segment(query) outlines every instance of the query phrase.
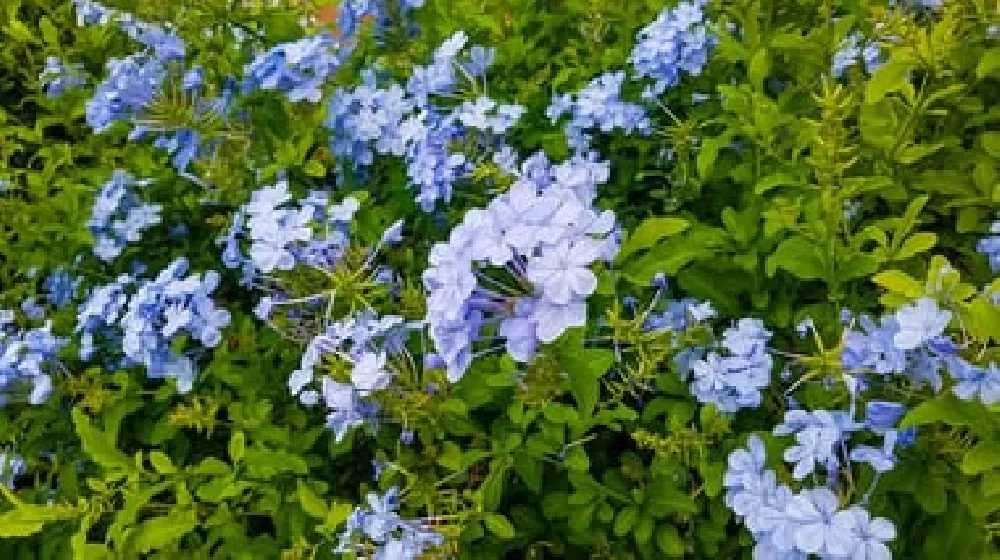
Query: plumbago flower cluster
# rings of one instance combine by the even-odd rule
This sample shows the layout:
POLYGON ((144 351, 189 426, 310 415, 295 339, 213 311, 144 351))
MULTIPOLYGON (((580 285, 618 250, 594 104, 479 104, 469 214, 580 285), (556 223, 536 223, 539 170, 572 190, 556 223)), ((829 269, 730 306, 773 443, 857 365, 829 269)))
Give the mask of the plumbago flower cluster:
MULTIPOLYGON (((206 347, 217 346, 222 338, 221 332, 230 322, 230 312, 216 307, 210 295, 219 285, 220 277, 217 272, 187 275, 188 261, 180 257, 157 274, 155 278, 148 280, 122 274, 114 282, 94 288, 78 311, 76 333, 80 335, 80 358, 88 361, 99 347, 112 355, 120 355, 117 367, 142 365, 150 378, 174 378, 181 393, 192 389, 195 373, 195 366, 193 357, 178 353, 173 347, 174 340, 185 333, 206 347)), ((116 367, 113 361, 109 367, 116 367)))
POLYGON ((337 551, 343 553, 352 553, 365 554, 365 548, 361 538, 376 547, 374 559, 387 560, 419 557, 426 548, 442 544, 443 538, 419 521, 402 519, 397 512, 400 504, 400 495, 398 487, 392 487, 381 496, 374 493, 367 494, 368 511, 358 508, 352 512, 340 537, 337 551))
MULTIPOLYGON (((597 278, 590 267, 597 262, 612 262, 618 246, 613 212, 595 210, 592 206, 597 186, 607 180, 608 168, 605 162, 579 156, 553 166, 542 153, 526 159, 512 186, 483 209, 470 210, 444 243, 434 245, 423 279, 427 293, 428 329, 451 381, 458 382, 477 353, 473 347, 487 332, 503 340, 507 353, 519 362, 527 362, 534 354, 539 343, 552 342, 570 327, 583 327, 587 321, 586 299, 597 287, 597 278)), ((490 351, 489 345, 477 352, 490 351)))
MULTIPOLYGON (((670 88, 678 84, 683 75, 696 76, 700 74, 716 44, 716 38, 705 23, 704 10, 706 0, 698 0, 693 2, 682 2, 673 8, 662 11, 656 20, 638 33, 636 43, 629 60, 633 69, 633 80, 641 81, 651 79, 654 83, 645 85, 641 98, 646 101, 655 101, 670 88)), ((650 135, 653 125, 644 106, 620 98, 627 73, 620 71, 598 76, 575 95, 567 94, 555 94, 545 114, 555 125, 563 115, 569 114, 570 118, 565 127, 567 142, 574 150, 584 152, 590 149, 593 130, 608 133, 617 129, 629 134, 650 135)))
POLYGON ((26 400, 31 404, 38 404, 44 401, 51 395, 53 385, 50 371, 58 366, 58 353, 69 340, 53 335, 51 322, 47 321, 42 327, 30 329, 17 328, 14 324, 14 311, 0 310, 0 391, 3 404, 23 397, 25 388, 30 388, 26 400))
MULTIPOLYGON (((806 488, 796 492, 786 485, 778 482, 776 472, 766 468, 766 454, 762 440, 753 434, 748 441, 748 448, 735 451, 730 457, 725 479, 727 505, 740 516, 756 540, 754 558, 806 558, 812 555, 822 558, 887 559, 892 557, 886 543, 896 538, 896 529, 889 520, 879 517, 874 518, 860 505, 844 506, 835 491, 827 487, 806 488)), ((789 449, 786 456, 811 444, 824 447, 839 443, 842 436, 854 427, 848 419, 828 415, 790 414, 785 423, 775 430, 783 433, 797 433, 800 440, 808 442, 789 449)))
POLYGON ((87 225, 96 238, 93 251, 96 256, 106 262, 110 262, 120 255, 128 243, 139 241, 144 231, 160 222, 161 206, 156 204, 143 204, 132 188, 146 186, 150 182, 145 180, 137 180, 122 170, 115 170, 109 180, 101 189, 96 196, 92 210, 92 216, 87 225))
POLYGON ((936 301, 930 298, 922 298, 900 308, 894 314, 883 317, 878 324, 866 315, 859 318, 860 330, 850 330, 845 333, 843 356, 843 366, 849 371, 858 372, 864 385, 876 382, 863 376, 868 372, 879 378, 885 379, 893 375, 905 375, 918 385, 926 385, 938 393, 945 386, 940 371, 946 371, 952 377, 951 392, 964 401, 976 399, 988 405, 1000 401, 1000 367, 992 362, 985 366, 975 365, 959 355, 962 345, 943 332, 954 316, 951 311, 938 308, 936 301))
MULTIPOLYGON (((963 347, 944 332, 954 316, 950 310, 940 309, 934 299, 925 297, 904 305, 877 322, 864 315, 854 321, 846 311, 844 316, 849 325, 844 332, 841 352, 844 381, 852 400, 847 410, 817 410, 812 412, 794 408, 786 412, 784 422, 773 429, 774 436, 794 436, 795 443, 785 449, 783 459, 792 466, 792 479, 814 481, 819 470, 825 471, 826 487, 805 487, 797 492, 779 482, 775 471, 765 469, 764 443, 754 434, 745 448, 732 452, 726 477, 727 503, 756 538, 755 556, 766 558, 792 558, 813 554, 825 558, 892 558, 886 543, 897 536, 891 520, 872 517, 864 507, 882 474, 894 469, 899 460, 896 450, 912 445, 917 434, 913 428, 899 429, 897 424, 908 408, 903 403, 873 400, 866 402, 864 419, 856 419, 856 400, 872 388, 905 376, 918 387, 925 385, 939 393, 944 386, 941 370, 951 375, 950 391, 961 400, 977 400, 989 405, 1000 401, 1000 370, 994 362, 986 366, 975 365, 959 355, 963 347), (836 489, 858 478, 850 472, 864 463, 876 474, 864 495, 855 488, 836 489), (881 445, 853 444, 851 439, 871 434, 881 437, 881 445), (859 503, 844 504, 844 497, 854 493, 859 503)), ((813 330, 809 321, 804 330, 813 330)))
POLYGON ((474 92, 480 89, 479 80, 483 80, 494 59, 494 50, 476 44, 465 50, 468 36, 459 31, 435 49, 432 64, 414 68, 404 87, 397 84, 379 88, 378 68, 365 70, 362 84, 351 88, 338 88, 330 99, 326 124, 332 132, 331 148, 335 155, 353 163, 355 169, 370 166, 377 154, 405 157, 410 184, 418 190, 416 199, 424 210, 430 211, 438 201, 450 203, 455 183, 472 171, 476 163, 470 156, 494 150, 499 154, 504 153, 503 135, 514 126, 525 111, 524 107, 499 103, 485 95, 451 106, 439 104, 436 97, 456 95, 462 78, 474 92), (465 146, 467 152, 454 150, 451 146, 465 146))

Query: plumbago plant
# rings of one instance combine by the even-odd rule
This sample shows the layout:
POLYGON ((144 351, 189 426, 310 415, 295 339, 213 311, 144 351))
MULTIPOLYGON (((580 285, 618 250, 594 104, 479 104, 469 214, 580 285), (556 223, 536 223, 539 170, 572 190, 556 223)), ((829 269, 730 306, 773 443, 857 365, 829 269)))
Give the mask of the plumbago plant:
POLYGON ((173 3, 9 0, 0 11, 0 489, 0 556, 15 558, 516 558, 1000 558, 1000 37, 1000 6, 993 0, 895 1, 667 0, 625 3, 602 0, 180 0, 173 3))

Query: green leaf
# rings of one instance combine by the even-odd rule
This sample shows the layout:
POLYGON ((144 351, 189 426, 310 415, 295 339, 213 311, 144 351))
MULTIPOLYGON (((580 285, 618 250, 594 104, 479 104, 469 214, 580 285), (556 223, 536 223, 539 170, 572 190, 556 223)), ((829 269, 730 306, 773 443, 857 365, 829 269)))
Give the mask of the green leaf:
POLYGON ((935 423, 939 422, 952 426, 966 426, 980 434, 990 434, 995 429, 996 421, 988 409, 980 403, 973 401, 966 402, 960 400, 952 394, 943 394, 933 399, 922 403, 909 412, 900 423, 901 428, 935 423))
POLYGON ((986 77, 1000 72, 1000 47, 995 47, 985 52, 980 59, 976 69, 976 77, 981 80, 986 77))
POLYGON ((779 186, 793 186, 801 184, 801 181, 786 173, 778 172, 764 177, 758 181, 754 188, 754 192, 759 195, 767 192, 779 186))
POLYGON ((177 471, 168 455, 160 451, 152 451, 149 456, 150 462, 158 474, 175 474, 177 471))
POLYGON ((80 438, 83 450, 95 463, 108 470, 119 470, 132 471, 133 463, 129 458, 115 447, 115 443, 105 433, 94 426, 86 415, 75 407, 71 414, 76 432, 80 438))
POLYGON ((33 44, 37 42, 32 30, 19 20, 12 18, 5 29, 5 32, 18 42, 21 43, 33 44))
POLYGON ((763 89, 763 83, 770 70, 767 48, 760 48, 754 54, 750 61, 748 69, 748 76, 750 83, 754 88, 763 89))
POLYGON ((631 530, 635 523, 638 516, 638 509, 634 506, 628 506, 618 512, 613 528, 615 535, 619 537, 623 536, 631 530))
POLYGON ((724 476, 724 463, 704 460, 699 468, 703 481, 703 486, 706 496, 713 498, 720 494, 723 486, 724 476))
POLYGON ((800 279, 809 280, 820 279, 825 276, 825 268, 822 256, 816 246, 804 237, 794 236, 784 240, 767 259, 766 266, 768 275, 773 277, 779 268, 783 269, 800 279))
POLYGON ((153 518, 139 525, 131 537, 132 547, 140 553, 145 553, 177 543, 183 536, 193 531, 197 526, 198 519, 193 509, 185 509, 178 511, 174 511, 165 516, 153 518))
POLYGON ((600 379, 615 361, 614 351, 602 349, 581 349, 575 352, 570 352, 562 355, 560 362, 566 369, 572 395, 577 402, 579 412, 581 417, 588 418, 592 415, 599 398, 601 384, 600 379))
POLYGON ((528 488, 536 493, 541 493, 543 480, 543 464, 538 460, 525 454, 520 454, 514 464, 514 470, 528 488))
POLYGON ((731 136, 727 133, 716 137, 707 137, 702 140, 696 160, 696 165, 699 177, 705 180, 709 179, 714 168, 715 162, 721 149, 729 145, 731 141, 731 136))
POLYGON ((983 477, 982 484, 982 491, 985 496, 994 496, 1000 494, 1000 471, 987 472, 983 477))
POLYGON ((298 456, 285 451, 264 449, 264 448, 251 447, 246 449, 244 461, 247 471, 251 476, 264 478, 287 472, 298 474, 306 474, 308 466, 304 460, 298 456))
POLYGON ((246 449, 246 445, 245 434, 241 431, 238 430, 233 432, 228 445, 228 451, 230 459, 235 463, 243 459, 246 449))
POLYGON ((651 517, 643 516, 637 521, 633 535, 634 538, 637 544, 642 545, 650 541, 654 527, 654 521, 651 517))
POLYGON ((986 132, 981 135, 981 140, 983 148, 993 157, 1000 158, 1000 132, 986 132))
POLYGON ((301 480, 297 480, 297 496, 300 504, 305 512, 311 516, 320 519, 324 518, 329 512, 329 508, 324 500, 318 496, 310 489, 308 485, 301 480))
POLYGON ((498 537, 504 539, 512 539, 515 535, 515 528, 504 515, 496 513, 487 513, 484 517, 484 522, 489 531, 498 537))
POLYGON ((578 420, 579 416, 576 410, 569 406, 559 403, 550 403, 545 406, 543 413, 545 418, 553 422, 563 424, 573 424, 578 420))
POLYGON ((966 453, 961 466, 963 473, 970 475, 978 475, 994 469, 1000 465, 1000 442, 988 441, 979 442, 966 453))
POLYGON ((671 525, 666 525, 659 528, 656 535, 656 543, 660 550, 668 557, 683 557, 685 553, 685 546, 676 528, 671 525))
POLYGON ((901 260, 907 259, 919 254, 927 251, 934 247, 937 241, 936 234, 929 232, 919 232, 908 237, 904 242, 895 256, 896 259, 901 260))
POLYGON ((82 514, 77 508, 66 505, 52 505, 18 504, 14 510, 0 514, 0 538, 29 536, 42 530, 47 523, 77 518, 82 514))
POLYGON ((342 524, 350 515, 354 511, 354 506, 348 502, 342 503, 334 502, 331 506, 329 512, 324 520, 324 525, 330 527, 335 528, 342 524))
POLYGON ((689 222, 681 218, 673 217, 651 217, 641 222, 623 244, 618 255, 619 261, 623 261, 637 251, 648 249, 657 243, 662 238, 680 233, 688 228, 689 222))
POLYGON ((56 28, 48 17, 44 16, 39 20, 39 26, 44 42, 50 46, 58 46, 59 42, 58 37, 58 32, 56 28))
POLYGON ((866 86, 865 95, 865 104, 873 104, 879 102, 889 93, 903 89, 907 83, 907 74, 910 69, 910 65, 897 61, 890 61, 877 69, 866 86))
POLYGON ((316 178, 321 178, 326 176, 327 170, 320 161, 310 159, 305 164, 303 170, 308 176, 316 178))
POLYGON ((922 284, 904 272, 897 270, 888 270, 875 275, 872 279, 876 284, 892 292, 901 294, 909 298, 917 298, 924 294, 924 288, 922 284))

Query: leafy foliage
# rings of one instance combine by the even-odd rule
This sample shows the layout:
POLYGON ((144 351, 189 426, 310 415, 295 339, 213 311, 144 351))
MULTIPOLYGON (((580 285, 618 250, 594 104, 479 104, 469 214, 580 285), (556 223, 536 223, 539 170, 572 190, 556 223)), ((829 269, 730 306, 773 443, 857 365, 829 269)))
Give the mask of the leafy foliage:
MULTIPOLYGON (((926 2, 734 0, 695 1, 523 0, 326 1, 180 0, 171 3, 7 0, 0 10, 0 422, 0 558, 434 558, 573 557, 628 558, 769 556, 771 538, 731 496, 745 490, 733 462, 755 451, 767 458, 754 468, 799 500, 835 489, 834 509, 891 521, 895 538, 880 538, 896 558, 1000 558, 1000 279, 997 275, 1000 198, 1000 5, 992 0, 926 2), (828 412, 842 419, 830 457, 803 455, 802 432, 789 417, 828 412), (134 177, 127 204, 96 211, 118 169, 134 177), (127 98, 111 118, 96 118, 98 93, 127 98), (889 469, 847 451, 882 451, 891 431, 889 469), (871 405, 901 412, 882 427, 871 405), (148 65, 145 80, 111 60, 148 65), (103 237, 115 239, 115 255, 94 254, 103 237), (687 42, 689 52, 665 58, 670 41, 687 42), (553 119, 549 108, 568 92, 573 101, 553 119), (159 220, 128 213, 157 205, 159 220), (165 274, 183 257, 192 273, 165 274)), ((804 536, 781 552, 846 557, 804 536)))

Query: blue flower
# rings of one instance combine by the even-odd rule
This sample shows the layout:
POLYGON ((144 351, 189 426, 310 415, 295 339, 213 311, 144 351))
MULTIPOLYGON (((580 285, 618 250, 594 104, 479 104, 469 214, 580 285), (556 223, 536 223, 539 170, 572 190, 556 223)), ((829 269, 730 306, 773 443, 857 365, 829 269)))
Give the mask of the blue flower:
POLYGON ((83 334, 84 342, 81 346, 81 358, 88 359, 95 348, 95 337, 100 337, 108 348, 121 350, 127 365, 140 364, 145 367, 148 376, 153 378, 174 377, 180 392, 188 392, 193 384, 195 370, 193 360, 175 352, 173 340, 183 332, 206 347, 215 347, 221 340, 221 329, 230 323, 230 313, 217 307, 209 295, 218 287, 219 275, 211 271, 202 275, 192 274, 185 277, 188 265, 186 259, 176 259, 153 279, 143 281, 124 275, 108 285, 95 287, 79 310, 76 331, 83 334))
POLYGON ((906 406, 900 403, 881 401, 870 401, 866 405, 865 425, 870 429, 880 432, 893 429, 906 410, 906 406))
POLYGON ((857 462, 868 463, 879 473, 887 472, 893 469, 897 461, 894 451, 898 440, 898 433, 894 430, 888 430, 883 435, 883 446, 880 448, 864 445, 860 445, 854 448, 850 454, 850 460, 857 462))
POLYGON ((617 251, 617 241, 612 235, 615 215, 592 208, 597 183, 608 179, 603 165, 580 156, 554 167, 541 154, 525 160, 511 189, 492 200, 487 208, 469 210, 460 224, 453 229, 447 241, 432 247, 429 266, 423 275, 427 296, 427 320, 431 337, 452 381, 458 381, 472 360, 472 345, 479 340, 481 326, 497 324, 506 349, 517 361, 528 361, 538 344, 552 342, 569 328, 587 325, 586 299, 596 288, 596 277, 589 268, 596 261, 611 261, 617 251), (501 268, 514 276, 513 281, 496 280, 490 273, 492 268, 501 268))
POLYGON ((895 315, 896 320, 899 325, 899 331, 894 335, 893 340, 895 347, 902 350, 912 350, 941 335, 953 316, 950 311, 938 309, 936 301, 925 297, 898 309, 895 315))
POLYGON ((0 453, 0 481, 8 487, 14 489, 15 485, 14 480, 17 477, 22 475, 27 472, 27 464, 21 456, 7 451, 0 453))
POLYGON ((378 560, 415 560, 421 556, 427 548, 443 544, 443 537, 427 528, 419 521, 402 519, 398 512, 400 505, 399 489, 393 486, 382 497, 372 492, 367 495, 367 508, 356 508, 348 518, 345 528, 341 534, 336 552, 341 553, 355 553, 354 545, 360 538, 374 544, 376 548, 374 558, 378 560))
POLYGON ((45 312, 44 308, 38 304, 37 299, 33 297, 29 297, 24 300, 21 305, 21 310, 29 319, 40 319, 44 316, 45 312))
POLYGON ((86 83, 82 64, 76 63, 69 67, 57 57, 49 56, 46 60, 46 65, 39 78, 48 98, 57 98, 64 94, 67 90, 78 87, 86 83))
POLYGON ((114 14, 112 10, 98 3, 91 0, 74 0, 74 3, 77 16, 77 21, 79 26, 91 25, 99 24, 103 25, 110 21, 114 14))
POLYGON ((596 130, 607 133, 619 128, 628 134, 637 131, 646 135, 653 129, 644 107, 620 100, 621 88, 625 78, 625 73, 620 71, 599 76, 593 80, 573 97, 554 96, 552 106, 545 112, 554 124, 564 112, 569 112, 571 117, 566 126, 567 139, 570 146, 578 152, 585 153, 590 149, 591 133, 596 130))
POLYGON ((834 515, 832 522, 838 535, 845 537, 844 542, 836 547, 839 551, 843 551, 842 556, 857 560, 891 560, 892 556, 891 552, 885 543, 896 538, 896 530, 891 521, 881 517, 873 519, 865 509, 855 506, 841 511, 834 515))
POLYGON ((700 402, 715 404, 721 410, 728 412, 759 406, 762 398, 761 391, 770 384, 773 360, 765 349, 771 333, 764 329, 761 321, 754 319, 741 319, 736 325, 723 333, 722 348, 727 351, 725 356, 713 351, 704 357, 690 363, 692 393, 700 402))
POLYGON ((80 278, 74 279, 67 270, 63 268, 59 268, 46 278, 44 282, 48 302, 54 306, 59 307, 73 300, 81 282, 80 278))
POLYGON ((805 489, 793 498, 786 509, 786 513, 793 527, 793 539, 797 548, 807 554, 826 554, 838 555, 850 541, 845 542, 844 532, 840 526, 834 525, 833 520, 839 508, 839 500, 833 492, 826 488, 805 489))
POLYGON ((155 97, 165 76, 165 68, 162 61, 143 52, 119 59, 112 59, 107 62, 108 77, 98 85, 92 98, 87 102, 85 114, 88 125, 98 133, 106 131, 114 122, 131 118, 139 114, 155 97))
POLYGON ((555 304, 564 305, 574 300, 588 297, 597 287, 597 277, 588 267, 600 257, 601 245, 596 241, 584 238, 572 242, 565 240, 556 245, 543 245, 539 257, 531 260, 526 268, 526 277, 540 289, 542 294, 555 304))
POLYGON ((364 352, 353 360, 351 375, 352 384, 363 394, 386 388, 393 377, 392 373, 386 370, 386 357, 384 353, 364 352))
POLYGON ((846 412, 821 410, 812 412, 801 410, 791 410, 786 412, 784 422, 773 429, 775 435, 795 434, 796 444, 785 450, 784 457, 786 461, 796 463, 792 474, 797 480, 801 480, 814 472, 816 465, 825 466, 828 471, 839 464, 840 460, 837 454, 841 443, 849 434, 861 427, 846 412))
POLYGON ((54 336, 51 331, 51 322, 46 322, 43 327, 23 330, 11 330, 0 325, 0 393, 7 394, 13 393, 26 386, 31 386, 27 399, 30 404, 39 404, 47 400, 52 390, 52 384, 48 370, 58 362, 58 353, 68 341, 54 336))
POLYGON ((639 78, 652 78, 654 82, 650 95, 660 95, 668 88, 677 84, 683 74, 699 75, 716 43, 716 37, 709 32, 704 22, 704 8, 706 0, 680 2, 675 8, 663 10, 654 22, 639 31, 630 59, 639 78))
POLYGON ((907 362, 907 355, 905 350, 897 348, 894 343, 895 336, 899 331, 899 326, 895 316, 885 316, 878 325, 868 316, 860 317, 861 331, 850 330, 845 333, 844 338, 842 360, 843 366, 849 370, 856 370, 867 369, 879 374, 901 373, 905 371, 907 362))
POLYGON ((341 46, 330 34, 322 33, 302 38, 298 41, 280 44, 267 51, 260 54, 244 68, 245 76, 243 89, 247 92, 257 89, 282 91, 290 101, 303 101, 318 102, 322 95, 321 87, 340 65, 343 54, 341 46))
POLYGON ((977 251, 987 256, 991 269, 995 272, 1000 272, 1000 220, 993 222, 991 229, 991 233, 998 234, 981 239, 977 244, 977 251))
POLYGON ((963 360, 956 360, 951 363, 950 372, 957 382, 952 388, 952 392, 959 398, 963 400, 971 400, 977 397, 982 402, 988 406, 1000 401, 1000 369, 995 362, 986 367, 977 366, 963 360))
POLYGON ((855 33, 845 38, 833 58, 831 72, 836 78, 841 78, 849 68, 858 63, 859 59, 864 63, 865 69, 869 74, 874 72, 881 63, 878 45, 873 42, 861 45, 863 39, 859 34, 855 33))
POLYGON ((103 185, 95 200, 91 218, 87 223, 88 228, 96 236, 95 255, 107 262, 111 261, 123 251, 127 243, 138 241, 145 230, 160 222, 161 205, 144 205, 130 187, 137 186, 145 186, 149 182, 145 180, 137 180, 123 170, 115 170, 108 182, 103 185))

